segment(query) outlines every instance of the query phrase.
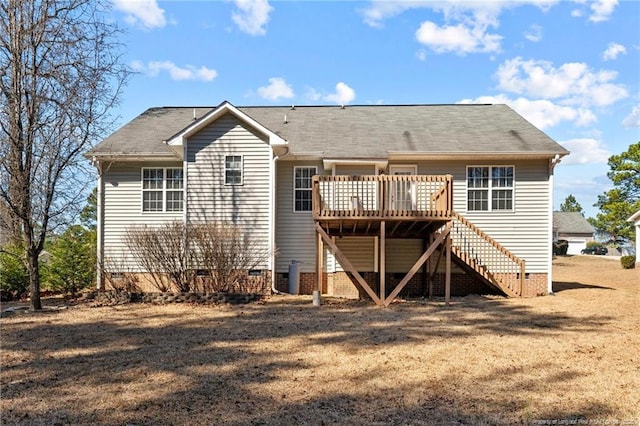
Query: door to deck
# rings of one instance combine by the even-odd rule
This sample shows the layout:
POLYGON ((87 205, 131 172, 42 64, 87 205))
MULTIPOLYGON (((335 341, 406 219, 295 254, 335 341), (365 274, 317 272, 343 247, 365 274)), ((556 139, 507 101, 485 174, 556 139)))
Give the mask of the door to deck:
MULTIPOLYGON (((389 206, 388 205, 389 210, 398 211, 413 211, 417 210, 416 205, 416 182, 412 179, 405 180, 399 180, 391 182, 389 206)), ((417 167, 411 165, 395 166, 391 165, 389 169, 391 175, 396 176, 415 176, 417 173, 417 167)))

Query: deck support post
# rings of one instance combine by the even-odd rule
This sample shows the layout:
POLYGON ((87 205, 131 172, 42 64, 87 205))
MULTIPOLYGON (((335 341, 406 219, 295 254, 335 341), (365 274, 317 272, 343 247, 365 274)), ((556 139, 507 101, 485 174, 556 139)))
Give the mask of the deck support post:
POLYGON ((446 305, 450 305, 451 281, 451 262, 452 244, 452 240, 450 234, 447 235, 445 246, 446 248, 446 258, 445 281, 445 301, 446 305))
POLYGON ((386 296, 386 222, 381 220, 380 229, 380 245, 379 254, 380 258, 379 263, 379 288, 380 300, 384 300, 386 296))
MULTIPOLYGON (((432 272, 434 268, 434 263, 432 258, 430 257, 428 261, 425 265, 429 265, 424 268, 425 291, 427 298, 431 299, 433 295, 433 276, 432 272)), ((427 241, 423 239, 423 251, 426 251, 427 247, 431 245, 434 241, 434 237, 433 233, 430 233, 427 241)))
POLYGON ((322 273, 324 260, 324 256, 323 252, 324 250, 324 246, 322 243, 322 237, 319 232, 316 231, 316 290, 318 293, 318 295, 322 294, 322 273))

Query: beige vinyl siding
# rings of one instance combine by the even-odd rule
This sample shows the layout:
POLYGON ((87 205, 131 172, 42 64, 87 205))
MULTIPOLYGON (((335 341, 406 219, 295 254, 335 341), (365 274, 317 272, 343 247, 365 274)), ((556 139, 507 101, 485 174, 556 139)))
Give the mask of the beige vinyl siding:
POLYGON ((156 225, 175 220, 182 221, 183 212, 142 212, 142 168, 156 168, 171 167, 182 168, 182 162, 153 162, 135 163, 115 163, 103 166, 107 171, 103 174, 104 188, 104 229, 105 267, 108 271, 131 272, 137 272, 141 270, 136 261, 131 257, 130 252, 123 239, 128 227, 138 225, 156 225))
POLYGON ((525 260, 528 273, 547 273, 551 237, 549 233, 549 202, 550 192, 547 160, 532 160, 528 161, 501 161, 457 162, 439 163, 433 162, 419 163, 418 174, 452 174, 454 179, 454 209, 516 255, 525 260), (514 166, 514 211, 467 212, 466 166, 501 166, 514 166))
MULTIPOLYGON (((423 247, 423 241, 419 239, 401 239, 389 238, 386 242, 387 247, 386 252, 386 271, 389 273, 407 273, 424 252, 423 247)), ((444 253, 440 258, 438 266, 438 271, 444 273, 446 265, 444 253)), ((452 266, 452 273, 460 273, 463 271, 453 263, 452 266)), ((436 260, 439 255, 437 250, 434 255, 436 260)))
POLYGON ((347 164, 345 165, 336 165, 335 170, 335 175, 348 175, 352 176, 367 175, 375 175, 375 165, 351 165, 347 164))
MULTIPOLYGON (((375 261, 374 257, 375 251, 374 245, 375 241, 375 237, 343 237, 341 238, 336 238, 335 242, 338 247, 354 266, 357 271, 362 272, 369 272, 374 271, 375 261)), ((335 267, 335 272, 344 270, 341 264, 336 260, 335 267)))
POLYGON ((387 238, 386 243, 386 260, 385 264, 387 273, 394 273, 407 272, 415 263, 422 253, 422 240, 416 239, 395 239, 387 238))
MULTIPOLYGON (((233 223, 245 229, 262 249, 269 250, 269 208, 270 176, 269 172, 271 149, 266 141, 255 131, 229 113, 203 129, 187 141, 187 217, 190 222, 206 222, 217 221, 233 223), (242 156, 242 185, 225 185, 225 159, 227 155, 242 156)), ((266 261, 260 268, 269 267, 266 261)))
POLYGON ((287 272, 292 259, 303 263, 300 267, 302 272, 315 272, 316 252, 316 237, 312 211, 294 212, 293 187, 293 173, 294 167, 316 167, 318 175, 324 173, 321 161, 279 161, 276 166, 277 181, 276 188, 277 199, 276 226, 276 246, 278 251, 276 261, 276 272, 287 272))

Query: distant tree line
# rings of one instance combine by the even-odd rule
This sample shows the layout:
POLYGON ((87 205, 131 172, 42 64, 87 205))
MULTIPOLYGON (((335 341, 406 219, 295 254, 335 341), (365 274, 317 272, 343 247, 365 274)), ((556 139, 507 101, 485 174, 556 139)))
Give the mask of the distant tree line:
MULTIPOLYGON (((633 144, 624 152, 618 155, 614 155, 609 158, 608 163, 610 169, 607 175, 612 182, 614 187, 598 197, 598 201, 593 206, 600 208, 595 217, 590 217, 586 220, 595 228, 596 232, 605 243, 617 246, 622 246, 635 239, 634 224, 627 220, 640 209, 640 142, 633 144)), ((573 194, 569 194, 560 206, 560 212, 578 212, 584 216, 584 210, 573 194)))

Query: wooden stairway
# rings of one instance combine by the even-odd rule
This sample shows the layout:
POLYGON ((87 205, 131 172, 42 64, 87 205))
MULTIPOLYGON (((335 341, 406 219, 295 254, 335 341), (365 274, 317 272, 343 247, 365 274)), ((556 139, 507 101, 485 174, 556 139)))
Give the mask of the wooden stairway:
POLYGON ((474 271, 488 284, 510 297, 522 297, 523 293, 525 274, 525 261, 516 256, 461 215, 454 211, 452 215, 452 226, 450 234, 452 242, 452 254, 474 271))

